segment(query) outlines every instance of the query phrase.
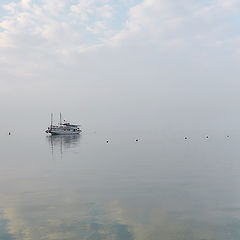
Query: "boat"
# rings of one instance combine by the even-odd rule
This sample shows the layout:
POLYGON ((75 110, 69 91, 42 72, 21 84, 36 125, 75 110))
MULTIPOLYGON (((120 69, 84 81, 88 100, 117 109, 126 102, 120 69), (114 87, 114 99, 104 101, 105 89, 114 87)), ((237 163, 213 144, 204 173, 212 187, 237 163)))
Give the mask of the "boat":
POLYGON ((66 135, 79 134, 83 131, 80 129, 80 125, 75 125, 65 121, 65 119, 63 123, 62 122, 62 116, 60 112, 60 121, 58 125, 53 125, 53 114, 51 114, 51 122, 50 126, 45 132, 50 134, 53 135, 66 135))

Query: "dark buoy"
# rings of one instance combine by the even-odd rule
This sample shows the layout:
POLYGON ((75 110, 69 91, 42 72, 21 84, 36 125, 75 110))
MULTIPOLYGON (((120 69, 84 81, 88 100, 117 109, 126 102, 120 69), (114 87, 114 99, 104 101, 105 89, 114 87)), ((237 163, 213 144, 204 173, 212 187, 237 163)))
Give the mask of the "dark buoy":
POLYGON ((185 141, 187 138, 188 137, 185 137, 185 141))
POLYGON ((134 140, 137 142, 140 140, 138 139, 134 140))
POLYGON ((8 135, 11 135, 11 132, 9 132, 8 135))
POLYGON ((209 138, 207 135, 206 138, 209 138))
POLYGON ((106 142, 107 143, 109 143, 108 139, 106 142))
POLYGON ((229 138, 229 135, 226 137, 229 138))

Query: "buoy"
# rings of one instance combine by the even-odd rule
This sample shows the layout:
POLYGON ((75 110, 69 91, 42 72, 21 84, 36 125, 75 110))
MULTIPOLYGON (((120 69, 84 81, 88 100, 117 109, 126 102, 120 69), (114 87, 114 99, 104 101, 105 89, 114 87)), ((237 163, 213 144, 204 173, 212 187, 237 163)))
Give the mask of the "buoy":
POLYGON ((187 139, 187 137, 184 138, 187 139))
POLYGON ((226 137, 229 138, 229 135, 226 137))
POLYGON ((107 143, 109 143, 108 139, 106 142, 107 143))
POLYGON ((11 135, 11 132, 7 133, 10 135, 11 135))
POLYGON ((136 139, 136 143, 137 142, 140 140, 136 139))
POLYGON ((205 137, 208 138, 208 136, 205 137))

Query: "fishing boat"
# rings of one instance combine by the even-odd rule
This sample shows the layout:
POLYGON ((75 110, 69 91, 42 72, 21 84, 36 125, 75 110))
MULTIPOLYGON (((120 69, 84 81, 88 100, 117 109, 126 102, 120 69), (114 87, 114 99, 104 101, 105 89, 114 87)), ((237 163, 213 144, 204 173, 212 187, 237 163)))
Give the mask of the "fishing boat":
POLYGON ((81 133, 80 125, 75 125, 65 121, 65 119, 63 123, 62 122, 62 116, 60 112, 60 121, 58 125, 53 125, 53 114, 51 114, 51 122, 50 126, 45 132, 50 134, 53 135, 66 135, 77 134, 81 133))

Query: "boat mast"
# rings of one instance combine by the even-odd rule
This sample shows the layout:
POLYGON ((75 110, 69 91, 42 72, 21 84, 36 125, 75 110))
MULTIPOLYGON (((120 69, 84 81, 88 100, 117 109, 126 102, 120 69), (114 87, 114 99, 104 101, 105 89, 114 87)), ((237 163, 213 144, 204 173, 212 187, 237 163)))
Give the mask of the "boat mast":
POLYGON ((60 111, 60 125, 62 125, 62 116, 60 111))
POLYGON ((51 113, 51 124, 50 129, 52 129, 53 116, 53 113, 51 113))

